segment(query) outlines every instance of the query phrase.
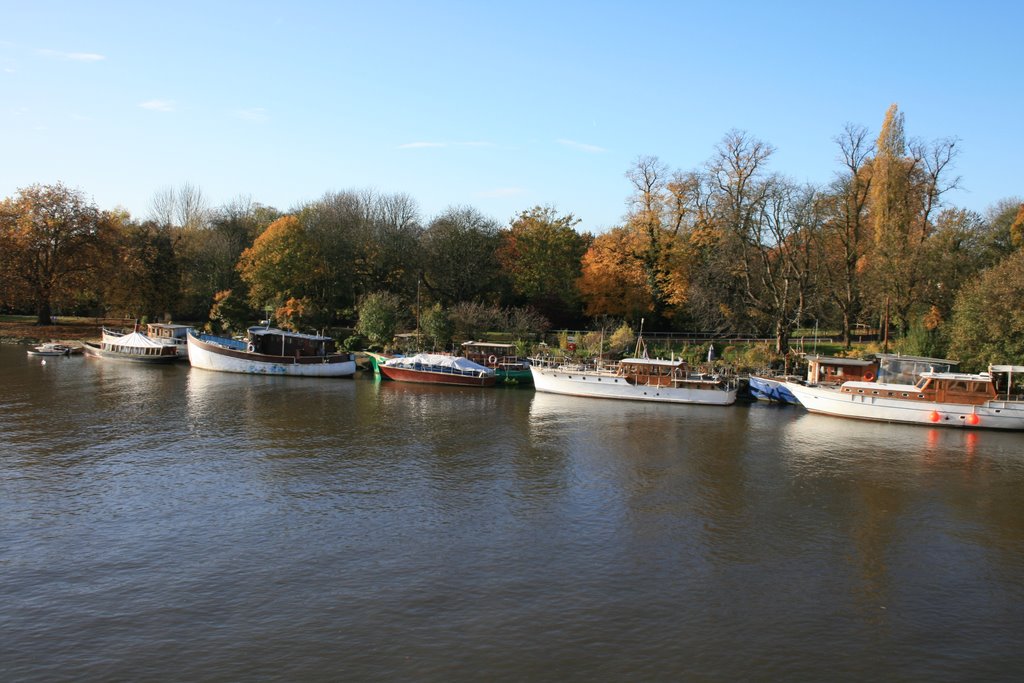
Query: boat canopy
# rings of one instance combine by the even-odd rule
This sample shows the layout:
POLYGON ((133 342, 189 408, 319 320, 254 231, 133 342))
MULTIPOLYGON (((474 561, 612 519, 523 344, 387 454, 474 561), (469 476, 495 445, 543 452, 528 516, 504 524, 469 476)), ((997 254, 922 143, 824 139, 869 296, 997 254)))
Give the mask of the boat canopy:
POLYGON ((429 366, 453 369, 462 372, 482 372, 486 374, 493 374, 494 370, 478 364, 463 357, 435 354, 421 353, 415 355, 388 359, 384 364, 389 367, 395 367, 409 369, 422 369, 429 366))
POLYGON ((133 332, 105 341, 108 345, 120 347, 139 348, 152 348, 156 347, 161 348, 165 345, 139 332, 133 332))

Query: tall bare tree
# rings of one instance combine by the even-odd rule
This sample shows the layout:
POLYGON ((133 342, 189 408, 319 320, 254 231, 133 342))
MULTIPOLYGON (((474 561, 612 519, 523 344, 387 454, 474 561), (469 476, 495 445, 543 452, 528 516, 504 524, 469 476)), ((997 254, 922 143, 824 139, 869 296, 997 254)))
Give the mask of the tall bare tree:
POLYGON ((836 137, 843 169, 831 186, 827 217, 821 233, 817 251, 821 265, 825 273, 821 283, 828 305, 838 311, 841 321, 843 341, 847 349, 851 347, 853 326, 862 308, 862 277, 863 261, 870 242, 868 232, 868 204, 871 188, 871 158, 873 147, 869 142, 867 128, 848 124, 841 135, 836 137))

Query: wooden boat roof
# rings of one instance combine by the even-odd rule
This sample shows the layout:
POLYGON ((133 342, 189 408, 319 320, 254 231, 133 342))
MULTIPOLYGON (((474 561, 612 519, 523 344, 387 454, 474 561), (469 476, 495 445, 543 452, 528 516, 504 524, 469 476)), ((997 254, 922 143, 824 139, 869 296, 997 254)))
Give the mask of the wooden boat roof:
POLYGON ((1024 373, 1024 366, 1018 365, 989 365, 989 373, 1014 373, 1012 374, 1024 373))
POLYGON ((482 341, 468 341, 462 343, 462 347, 477 348, 513 349, 514 349, 516 345, 509 343, 486 342, 482 341))
POLYGON ((147 323, 147 328, 154 329, 160 329, 177 331, 178 330, 186 330, 191 328, 191 325, 170 323, 147 323))
POLYGON ((991 375, 987 373, 974 374, 970 373, 944 372, 938 372, 928 371, 920 373, 920 377, 944 380, 951 380, 991 382, 991 375))
POLYGON ((683 365, 684 361, 680 359, 673 360, 663 359, 637 358, 625 358, 619 361, 620 364, 637 364, 661 367, 677 367, 683 365))
POLYGON ((805 359, 809 362, 814 362, 823 365, 840 365, 854 367, 864 367, 874 365, 875 361, 873 360, 850 358, 813 355, 808 355, 805 359))
POLYGON ((896 354, 880 353, 876 353, 875 357, 882 361, 904 361, 918 363, 927 363, 954 366, 958 366, 960 362, 956 360, 896 354))

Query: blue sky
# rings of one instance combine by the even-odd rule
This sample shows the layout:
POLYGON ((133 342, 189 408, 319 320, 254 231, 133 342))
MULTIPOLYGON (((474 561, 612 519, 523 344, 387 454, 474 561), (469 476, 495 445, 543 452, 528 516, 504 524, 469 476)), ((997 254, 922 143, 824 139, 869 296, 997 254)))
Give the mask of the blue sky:
POLYGON ((369 189, 412 196, 426 221, 450 206, 472 206, 503 223, 533 205, 550 205, 581 218, 580 230, 601 231, 620 223, 631 188, 624 175, 639 156, 656 155, 672 169, 691 170, 703 164, 729 129, 743 130, 777 148, 769 168, 801 182, 827 183, 838 170, 834 138, 850 122, 877 132, 887 107, 895 101, 905 116, 908 137, 960 139, 956 169, 964 188, 946 196, 950 204, 982 212, 998 201, 1024 195, 1020 165, 1024 155, 1024 78, 1019 47, 1024 14, 1017 2, 959 2, 473 2, 72 2, 0 0, 0 197, 12 196, 23 186, 60 181, 80 189, 103 209, 122 206, 144 219, 158 190, 191 183, 216 207, 243 196, 285 211, 328 192, 369 189))

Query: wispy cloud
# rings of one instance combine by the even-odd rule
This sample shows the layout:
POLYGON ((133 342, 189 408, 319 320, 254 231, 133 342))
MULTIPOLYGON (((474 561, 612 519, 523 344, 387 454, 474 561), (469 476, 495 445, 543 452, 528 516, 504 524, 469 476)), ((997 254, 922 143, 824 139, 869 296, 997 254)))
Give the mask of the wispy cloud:
POLYGON ((412 149, 435 148, 447 147, 447 143, 437 142, 419 141, 417 142, 405 143, 398 146, 399 149, 412 149))
POLYGON ((147 110, 165 112, 171 112, 175 110, 175 103, 169 100, 153 99, 138 103, 139 107, 147 110))
POLYGON ((417 141, 398 145, 398 149, 416 149, 437 148, 460 147, 473 147, 477 148, 490 147, 494 147, 496 144, 485 141, 457 141, 453 142, 433 141, 417 141))
POLYGON ((526 193, 528 191, 524 188, 518 187, 506 187, 502 188, 496 188, 489 190, 478 192, 476 196, 483 198, 500 198, 518 196, 526 193))
POLYGON ((261 107, 255 107, 236 111, 235 116, 241 119, 256 122, 264 122, 270 119, 266 109, 261 107))
POLYGON ((52 58, 72 61, 89 62, 96 62, 105 60, 106 56, 96 53, 74 52, 68 52, 46 49, 41 49, 36 52, 43 56, 52 58))
POLYGON ((567 139, 559 139, 555 141, 560 145, 579 151, 590 153, 603 153, 607 151, 606 149, 599 146, 579 142, 567 139))

